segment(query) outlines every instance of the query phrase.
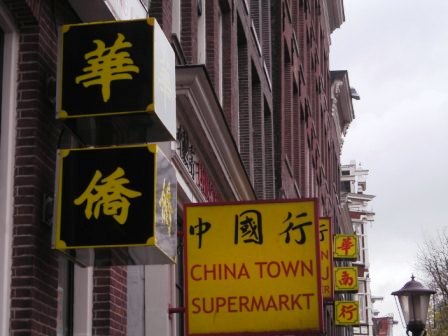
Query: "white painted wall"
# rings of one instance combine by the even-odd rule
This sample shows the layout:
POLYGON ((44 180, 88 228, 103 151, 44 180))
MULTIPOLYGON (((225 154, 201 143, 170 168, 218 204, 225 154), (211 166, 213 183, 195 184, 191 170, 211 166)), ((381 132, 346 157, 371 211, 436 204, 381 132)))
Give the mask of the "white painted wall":
POLYGON ((85 268, 75 265, 74 284, 74 308, 73 315, 74 313, 73 330, 74 336, 92 336, 92 311, 91 307, 93 306, 93 267, 85 267, 85 268))
POLYGON ((175 318, 171 319, 168 313, 169 307, 175 307, 175 291, 174 287, 175 283, 174 279, 174 265, 153 265, 145 267, 145 302, 146 306, 145 317, 145 336, 172 336, 176 335, 175 324, 175 318))
POLYGON ((14 162, 16 127, 16 101, 17 95, 16 88, 17 80, 18 34, 12 21, 2 3, 0 1, 0 26, 5 34, 3 53, 2 101, 0 114, 1 120, 0 149, 0 336, 9 336, 10 304, 11 252, 13 208, 13 184, 14 162))

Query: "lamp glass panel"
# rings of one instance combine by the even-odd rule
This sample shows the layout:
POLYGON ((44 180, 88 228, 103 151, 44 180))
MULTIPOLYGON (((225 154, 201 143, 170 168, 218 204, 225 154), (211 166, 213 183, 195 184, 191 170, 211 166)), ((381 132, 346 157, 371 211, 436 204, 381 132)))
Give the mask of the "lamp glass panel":
POLYGON ((429 303, 430 295, 399 295, 399 300, 402 311, 406 324, 410 322, 418 322, 425 323, 426 321, 429 303))
POLYGON ((406 295, 405 295, 398 296, 398 297, 401 308, 402 313, 406 324, 408 324, 408 323, 410 319, 410 301, 408 296, 406 295))

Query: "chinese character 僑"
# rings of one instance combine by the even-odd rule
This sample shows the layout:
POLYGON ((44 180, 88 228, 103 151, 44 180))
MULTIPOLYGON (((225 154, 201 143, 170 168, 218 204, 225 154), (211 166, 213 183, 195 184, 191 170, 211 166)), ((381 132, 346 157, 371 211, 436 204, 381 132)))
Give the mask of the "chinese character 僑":
POLYGON ((159 205, 161 208, 161 215, 163 223, 168 226, 168 235, 171 235, 173 209, 171 203, 171 185, 163 179, 162 193, 159 201, 159 205))
POLYGON ((84 212, 87 219, 90 219, 93 215, 95 219, 98 219, 101 212, 105 215, 111 216, 120 224, 125 224, 128 216, 128 212, 130 204, 128 198, 135 198, 142 195, 140 192, 129 189, 123 186, 129 183, 129 180, 123 177, 126 172, 119 166, 112 174, 102 179, 102 173, 97 169, 92 179, 86 189, 79 197, 74 200, 74 205, 80 205, 85 202, 87 203, 84 212))

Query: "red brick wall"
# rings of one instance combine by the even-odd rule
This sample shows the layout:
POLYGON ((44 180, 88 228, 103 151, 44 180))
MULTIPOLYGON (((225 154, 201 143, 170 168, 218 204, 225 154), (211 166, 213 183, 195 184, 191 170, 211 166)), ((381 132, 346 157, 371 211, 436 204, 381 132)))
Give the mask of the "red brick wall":
POLYGON ((219 41, 218 30, 218 18, 219 4, 217 0, 210 0, 205 2, 206 16, 206 63, 207 69, 216 92, 218 92, 219 84, 219 78, 218 74, 219 70, 218 51, 219 51, 218 46, 219 41))
POLYGON ((152 0, 150 4, 150 15, 156 18, 157 21, 162 28, 164 32, 168 39, 170 38, 172 29, 172 0, 152 0))
POLYGON ((325 5, 320 1, 303 0, 299 2, 279 1, 278 6, 272 7, 273 75, 274 108, 276 112, 275 130, 280 131, 276 138, 276 178, 278 186, 284 191, 286 196, 317 197, 321 200, 321 215, 334 216, 334 207, 337 203, 337 180, 334 173, 338 168, 339 162, 334 162, 339 156, 339 149, 335 147, 337 134, 331 130, 332 122, 331 110, 328 104, 330 97, 329 68, 328 56, 329 52, 329 39, 326 35, 324 18, 320 13, 320 6, 325 5), (299 188, 300 194, 296 195, 291 187, 290 170, 286 168, 286 156, 293 171, 293 179, 299 188), (299 52, 297 52, 293 40, 296 35, 299 52))
POLYGON ((252 125, 250 85, 251 85, 250 74, 250 61, 248 53, 248 46, 242 30, 238 29, 239 38, 238 45, 238 82, 239 104, 238 116, 239 118, 239 145, 241 158, 248 174, 253 182, 252 159, 253 152, 252 149, 252 125))
POLYGON ((54 120, 54 112, 46 94, 46 79, 55 75, 55 48, 56 34, 52 21, 50 3, 41 1, 19 1, 7 0, 5 2, 15 20, 20 33, 17 99, 17 126, 14 199, 11 294, 11 314, 10 331, 11 335, 56 335, 56 327, 58 266, 56 253, 50 249, 51 241, 51 229, 41 222, 41 207, 44 195, 52 195, 54 166, 58 128, 54 120))
MULTIPOLYGON (((14 191, 14 206, 11 283, 11 308, 10 335, 40 335, 47 336, 56 335, 58 307, 58 254, 51 249, 51 227, 42 222, 42 206, 44 198, 53 195, 54 186, 55 160, 61 126, 55 119, 54 99, 54 92, 48 90, 47 83, 56 76, 57 31, 58 25, 68 21, 73 22, 78 20, 65 1, 21 0, 5 0, 4 2, 12 14, 19 32, 19 55, 17 93, 17 128, 14 191)), ((101 335, 126 335, 126 271, 120 267, 106 270, 100 270, 95 273, 95 293, 108 290, 107 297, 96 296, 98 306, 93 307, 94 325, 107 328, 107 332, 101 335), (105 305, 109 307, 107 313, 103 310, 105 305)), ((99 336, 104 329, 96 328, 94 333, 99 336)))
POLYGON ((236 75, 235 65, 236 51, 236 34, 231 33, 234 31, 232 17, 233 15, 230 8, 223 10, 223 61, 226 65, 223 69, 223 110, 227 121, 233 132, 235 132, 234 122, 236 105, 237 100, 235 99, 236 95, 235 86, 234 86, 236 75))
POLYGON ((125 267, 114 266, 110 267, 96 268, 94 272, 93 315, 93 335, 98 336, 126 336, 127 327, 127 292, 126 283, 127 271, 125 267))
POLYGON ((186 60, 188 64, 195 64, 197 61, 197 34, 198 28, 196 23, 198 18, 197 13, 197 0, 181 0, 181 44, 186 60))
MULTIPOLYGON (((249 8, 245 6, 243 1, 215 0, 207 0, 205 4, 206 26, 206 69, 217 95, 222 80, 222 104, 223 112, 240 151, 241 157, 247 173, 253 183, 258 199, 273 198, 275 194, 275 186, 273 176, 273 165, 272 94, 265 72, 265 63, 269 77, 270 71, 270 25, 271 15, 265 13, 259 17, 254 17, 249 8), (218 77, 219 67, 218 43, 221 37, 219 36, 218 17, 220 11, 222 16, 222 65, 222 79, 218 77), (251 31, 252 20, 258 24, 254 29, 257 33, 251 31)), ((195 64, 197 60, 197 0, 185 0, 181 2, 182 19, 181 44, 182 50, 188 64, 195 64)), ((252 1, 252 5, 258 8, 266 10, 270 9, 269 2, 265 2, 262 7, 257 1, 252 1)))

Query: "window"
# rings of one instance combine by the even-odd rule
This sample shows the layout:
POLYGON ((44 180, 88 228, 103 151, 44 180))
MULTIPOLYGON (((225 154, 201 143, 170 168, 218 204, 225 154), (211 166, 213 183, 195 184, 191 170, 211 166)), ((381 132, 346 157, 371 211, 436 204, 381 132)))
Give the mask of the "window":
POLYGON ((351 185, 350 181, 341 181, 341 192, 345 192, 349 193, 351 190, 351 185))
POLYGON ((206 18, 205 4, 205 0, 197 1, 197 12, 198 18, 197 25, 198 23, 197 33, 198 49, 197 64, 206 64, 206 23, 205 16, 206 18))
POLYGON ((173 0, 172 3, 172 33, 177 36, 178 40, 180 40, 181 32, 181 0, 173 0))
POLYGON ((77 265, 73 265, 73 270, 68 269, 71 273, 71 276, 73 295, 72 301, 73 305, 72 311, 73 317, 73 335, 84 335, 86 336, 91 335, 92 327, 93 286, 93 267, 82 267, 77 265))
POLYGON ((58 309, 57 318, 58 316, 57 327, 57 333, 60 335, 65 335, 69 336, 73 335, 73 298, 74 292, 73 288, 74 284, 74 266, 73 262, 69 261, 60 254, 59 261, 59 276, 57 292, 58 309))
POLYGON ((218 30, 217 34, 218 38, 217 37, 218 44, 217 48, 218 52, 218 91, 218 97, 222 107, 223 103, 223 18, 221 9, 219 7, 218 12, 218 30))
POLYGON ((359 310, 360 323, 366 323, 367 321, 367 291, 366 284, 365 280, 363 280, 359 279, 359 287, 358 294, 356 295, 359 302, 359 310))

